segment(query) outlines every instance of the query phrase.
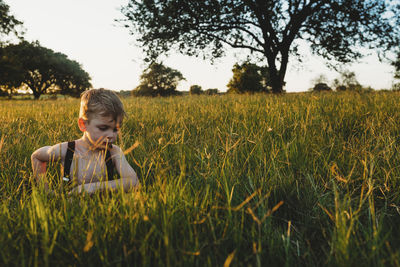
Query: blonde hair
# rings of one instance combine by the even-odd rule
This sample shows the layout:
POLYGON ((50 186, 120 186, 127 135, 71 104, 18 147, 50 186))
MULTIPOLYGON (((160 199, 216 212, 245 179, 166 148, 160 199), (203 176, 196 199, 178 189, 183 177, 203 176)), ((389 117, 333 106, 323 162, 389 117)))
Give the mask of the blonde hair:
POLYGON ((119 117, 123 119, 125 112, 121 101, 115 92, 102 88, 98 89, 93 89, 86 91, 82 93, 81 98, 79 118, 90 121, 92 115, 111 116, 115 121, 119 117))

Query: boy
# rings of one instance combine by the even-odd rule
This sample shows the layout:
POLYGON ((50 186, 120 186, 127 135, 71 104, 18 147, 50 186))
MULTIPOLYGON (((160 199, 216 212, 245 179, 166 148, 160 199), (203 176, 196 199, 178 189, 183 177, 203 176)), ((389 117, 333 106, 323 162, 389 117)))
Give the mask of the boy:
MULTIPOLYGON (((33 172, 36 179, 41 180, 45 179, 46 168, 47 162, 60 160, 64 168, 64 175, 63 180, 67 183, 75 185, 70 193, 80 193, 84 191, 88 193, 92 193, 103 190, 115 190, 119 187, 125 191, 138 186, 138 179, 136 173, 127 161, 121 149, 112 143, 116 141, 118 132, 125 114, 122 103, 116 94, 110 90, 100 89, 92 89, 83 93, 81 97, 80 112, 78 122, 79 129, 83 132, 83 136, 79 139, 72 142, 65 142, 51 146, 47 146, 40 148, 33 153, 31 157, 33 172), (114 167, 120 175, 120 179, 113 180, 113 171, 114 167)), ((48 189, 48 185, 45 181, 45 188, 48 189)))

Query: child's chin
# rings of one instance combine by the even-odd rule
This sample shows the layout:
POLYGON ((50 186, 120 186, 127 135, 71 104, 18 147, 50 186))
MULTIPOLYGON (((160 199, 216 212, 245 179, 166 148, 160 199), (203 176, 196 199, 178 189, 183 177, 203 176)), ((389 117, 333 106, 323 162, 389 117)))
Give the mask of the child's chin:
POLYGON ((110 149, 111 149, 112 145, 112 143, 103 143, 101 146, 102 149, 107 149, 105 148, 110 149))
POLYGON ((101 143, 103 144, 99 144, 95 145, 95 149, 100 149, 102 150, 107 149, 111 149, 112 145, 112 143, 101 143))

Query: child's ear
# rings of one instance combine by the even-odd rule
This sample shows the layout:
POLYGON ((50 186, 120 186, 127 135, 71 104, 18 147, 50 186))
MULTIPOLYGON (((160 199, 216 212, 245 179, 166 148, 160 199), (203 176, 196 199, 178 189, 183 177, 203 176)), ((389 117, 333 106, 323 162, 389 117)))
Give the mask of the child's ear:
POLYGON ((82 132, 85 132, 86 130, 86 122, 83 118, 79 118, 78 120, 78 124, 79 128, 82 132))

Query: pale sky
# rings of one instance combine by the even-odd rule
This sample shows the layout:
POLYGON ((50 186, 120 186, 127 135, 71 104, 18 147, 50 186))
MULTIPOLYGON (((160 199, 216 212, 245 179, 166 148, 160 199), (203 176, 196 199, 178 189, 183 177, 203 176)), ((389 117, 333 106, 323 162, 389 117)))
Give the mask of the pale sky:
MULTIPOLYGON (((97 89, 101 87, 114 90, 131 90, 139 84, 139 77, 145 67, 143 61, 144 55, 140 48, 134 45, 135 36, 130 35, 128 30, 113 21, 123 17, 119 10, 121 6, 126 4, 128 0, 4 0, 10 7, 12 13, 18 19, 23 21, 26 32, 25 38, 29 41, 38 40, 42 46, 65 54, 70 58, 80 63, 85 71, 89 73, 93 87, 97 89)), ((232 67, 239 58, 234 55, 240 52, 232 49, 225 58, 219 59, 212 65, 208 61, 180 55, 173 55, 164 60, 164 64, 180 71, 187 81, 181 83, 178 90, 188 90, 192 84, 200 85, 203 89, 216 88, 223 92, 227 90, 226 85, 232 76, 232 67)), ((313 56, 305 50, 303 54, 305 59, 302 64, 294 60, 290 61, 286 77, 286 88, 288 92, 305 91, 312 86, 312 80, 321 74, 326 75, 330 81, 339 76, 339 74, 328 69, 322 60, 313 56)), ((365 86, 371 86, 376 89, 390 88, 393 81, 393 68, 388 64, 380 63, 374 54, 361 62, 347 67, 351 71, 355 71, 358 81, 365 86)))

